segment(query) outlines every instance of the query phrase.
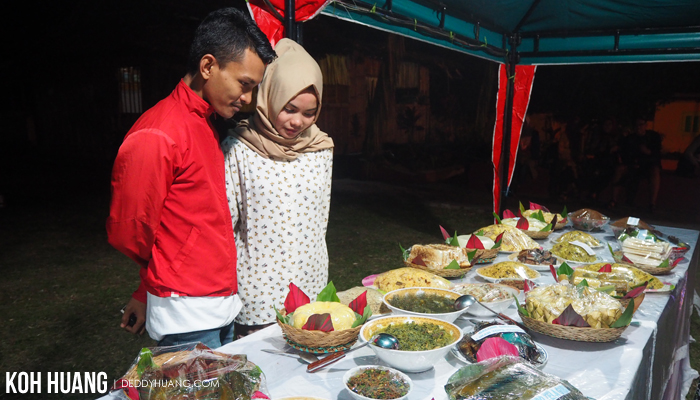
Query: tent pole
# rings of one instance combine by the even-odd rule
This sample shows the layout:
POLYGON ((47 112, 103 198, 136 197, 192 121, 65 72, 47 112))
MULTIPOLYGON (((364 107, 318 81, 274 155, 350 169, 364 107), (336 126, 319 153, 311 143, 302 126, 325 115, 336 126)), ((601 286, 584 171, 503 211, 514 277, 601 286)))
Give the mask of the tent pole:
POLYGON ((506 95, 503 120, 503 134, 501 152, 500 169, 499 167, 500 174, 499 178, 501 193, 500 199, 497 205, 497 211, 498 215, 502 215, 504 198, 506 198, 508 191, 508 187, 509 173, 508 169, 509 161, 512 123, 514 94, 515 90, 514 85, 515 68, 517 63, 517 58, 516 51, 517 45, 515 37, 511 36, 509 40, 510 49, 506 61, 506 70, 507 78, 506 95))
POLYGON ((285 15, 284 24, 286 37, 293 40, 303 46, 303 40, 301 24, 296 22, 295 13, 295 0, 285 0, 285 15))

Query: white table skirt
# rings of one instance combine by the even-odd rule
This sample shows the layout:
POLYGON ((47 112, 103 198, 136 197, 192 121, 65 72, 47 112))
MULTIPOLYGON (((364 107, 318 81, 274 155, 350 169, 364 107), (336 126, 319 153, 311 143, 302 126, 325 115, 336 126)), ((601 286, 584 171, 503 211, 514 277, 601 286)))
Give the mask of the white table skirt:
MULTIPOLYGON (((695 270, 698 262, 696 248, 699 231, 664 227, 658 228, 667 235, 673 235, 690 244, 694 255, 687 254, 670 275, 658 276, 662 281, 677 285, 671 294, 649 293, 635 314, 631 325, 617 341, 609 343, 587 343, 558 339, 535 333, 533 338, 546 349, 549 355, 549 361, 543 370, 568 381, 589 397, 599 400, 681 399, 682 373, 688 370, 687 357, 690 312, 693 301, 695 270)), ((382 364, 369 347, 359 349, 337 362, 315 373, 306 373, 306 364, 289 357, 265 353, 260 350, 272 348, 292 350, 284 341, 280 328, 275 325, 217 349, 227 353, 247 355, 250 360, 260 366, 266 376, 267 388, 273 399, 290 396, 311 396, 324 399, 352 399, 342 383, 343 374, 349 369, 359 365, 382 364)), ((447 399, 444 386, 451 375, 464 364, 449 354, 429 371, 409 374, 415 386, 408 400, 447 399)), ((615 242, 609 227, 605 232, 593 233, 599 240, 615 242)), ((455 283, 482 281, 473 270, 455 283)), ((596 252, 605 260, 611 262, 612 258, 606 246, 596 252)), ((514 304, 504 313, 519 320, 514 304)), ((555 282, 549 273, 544 272, 541 283, 555 282)), ((471 326, 467 320, 458 319, 456 323, 462 327, 471 326)), ((507 260, 506 255, 500 255, 495 262, 507 260)), ((551 247, 551 243, 545 240, 541 244, 546 248, 551 247)), ((551 236, 556 236, 566 231, 556 231, 551 236)))

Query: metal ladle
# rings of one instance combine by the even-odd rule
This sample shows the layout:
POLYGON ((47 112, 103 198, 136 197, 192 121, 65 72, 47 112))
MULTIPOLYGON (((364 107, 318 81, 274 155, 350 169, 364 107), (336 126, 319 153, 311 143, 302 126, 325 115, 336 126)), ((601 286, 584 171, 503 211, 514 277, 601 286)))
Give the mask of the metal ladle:
POLYGON ((364 347, 370 344, 387 349, 399 350, 399 341, 395 336, 385 333, 379 333, 371 337, 369 341, 351 349, 344 351, 340 351, 329 355, 319 360, 312 363, 307 366, 307 372, 312 373, 322 368, 343 358, 346 354, 364 347))
POLYGON ((502 320, 516 325, 523 329, 527 329, 524 325, 501 313, 499 313, 486 306, 482 303, 477 300, 473 295, 466 294, 457 298, 453 306, 456 311, 464 310, 466 312, 469 307, 474 303, 477 303, 487 310, 495 315, 502 320))

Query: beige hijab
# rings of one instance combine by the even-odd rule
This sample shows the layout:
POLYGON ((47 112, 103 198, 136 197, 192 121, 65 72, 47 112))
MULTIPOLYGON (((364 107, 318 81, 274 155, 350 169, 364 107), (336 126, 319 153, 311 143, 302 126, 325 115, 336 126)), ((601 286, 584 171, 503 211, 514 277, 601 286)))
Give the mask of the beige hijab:
POLYGON ((235 130, 240 140, 263 157, 274 160, 286 160, 290 161, 296 159, 300 153, 314 152, 334 147, 332 139, 314 124, 294 138, 286 138, 279 134, 274 127, 274 120, 287 103, 308 87, 312 86, 316 93, 318 101, 318 107, 316 113, 317 121, 321 108, 323 83, 321 70, 313 58, 297 43, 289 39, 281 39, 275 48, 278 57, 267 68, 263 79, 258 89, 256 109, 256 114, 241 122, 235 130))

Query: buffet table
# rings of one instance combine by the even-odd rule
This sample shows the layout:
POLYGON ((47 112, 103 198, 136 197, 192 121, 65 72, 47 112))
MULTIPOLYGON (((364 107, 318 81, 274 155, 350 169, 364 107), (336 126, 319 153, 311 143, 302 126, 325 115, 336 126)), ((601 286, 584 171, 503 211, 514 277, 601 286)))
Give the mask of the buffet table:
MULTIPOLYGON (((670 293, 648 293, 629 326, 617 341, 609 343, 591 343, 570 341, 533 333, 534 340, 545 348, 549 357, 543 371, 565 379, 587 396, 597 400, 681 399, 683 375, 691 372, 688 361, 689 321, 693 303, 695 277, 698 261, 698 231, 664 227, 658 227, 663 233, 674 236, 691 245, 691 250, 670 274, 657 277, 676 286, 670 293)), ((344 373, 351 368, 359 365, 382 364, 367 346, 350 354, 343 359, 315 373, 306 373, 306 364, 296 358, 266 353, 261 349, 281 349, 296 352, 284 342, 280 326, 274 325, 242 339, 221 347, 220 351, 235 354, 245 354, 265 372, 268 390, 273 399, 291 396, 306 396, 324 399, 352 399, 342 380, 344 373)), ((443 387, 451 375, 464 364, 449 353, 433 369, 420 373, 409 373, 415 387, 408 400, 439 400, 448 398, 443 387)), ((615 242, 610 230, 607 226, 604 232, 593 233, 599 240, 615 242)), ((470 271, 466 276, 454 283, 482 281, 474 272, 470 271)), ((606 261, 613 262, 606 246, 596 252, 606 261)), ((539 281, 546 284, 555 282, 550 274, 543 272, 539 281)), ((466 317, 455 321, 462 328, 472 326, 466 317)), ((519 320, 514 303, 505 313, 519 320)), ((493 263, 507 260, 506 255, 501 254, 493 263)), ((568 227, 551 235, 556 236, 572 228, 568 227)), ((551 242, 539 241, 546 248, 551 247, 551 242)))

